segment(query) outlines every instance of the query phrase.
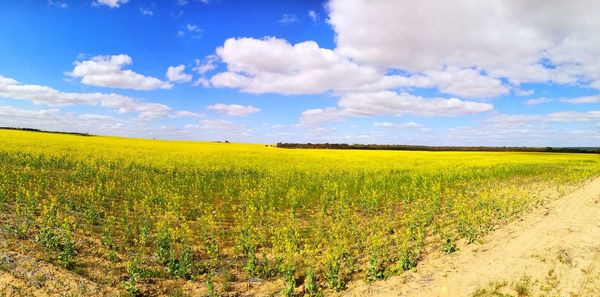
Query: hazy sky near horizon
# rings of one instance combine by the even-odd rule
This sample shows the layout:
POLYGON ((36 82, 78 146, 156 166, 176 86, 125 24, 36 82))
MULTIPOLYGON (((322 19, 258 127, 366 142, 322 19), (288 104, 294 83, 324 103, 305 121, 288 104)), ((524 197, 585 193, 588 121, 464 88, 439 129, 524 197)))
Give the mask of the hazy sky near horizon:
POLYGON ((600 146, 600 19, 600 2, 592 0, 556 1, 539 0, 441 1, 380 0, 282 1, 177 0, 148 1, 130 0, 8 0, 0 4, 0 125, 83 132, 97 134, 171 139, 216 140, 262 143, 297 142, 392 143, 438 145, 559 146, 600 146))

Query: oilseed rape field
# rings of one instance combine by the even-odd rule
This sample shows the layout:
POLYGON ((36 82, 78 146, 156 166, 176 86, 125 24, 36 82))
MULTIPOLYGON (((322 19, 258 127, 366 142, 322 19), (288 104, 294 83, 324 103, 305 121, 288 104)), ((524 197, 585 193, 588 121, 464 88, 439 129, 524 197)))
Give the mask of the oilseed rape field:
POLYGON ((86 281, 88 291, 72 288, 71 293, 103 295, 227 296, 250 295, 317 296, 337 294, 358 281, 372 283, 414 268, 431 252, 454 253, 457 243, 473 243, 487 233, 600 175, 600 157, 595 154, 522 153, 498 152, 439 152, 282 149, 264 145, 149 140, 0 130, 0 271, 16 271, 15 260, 34 258, 37 264, 86 281))

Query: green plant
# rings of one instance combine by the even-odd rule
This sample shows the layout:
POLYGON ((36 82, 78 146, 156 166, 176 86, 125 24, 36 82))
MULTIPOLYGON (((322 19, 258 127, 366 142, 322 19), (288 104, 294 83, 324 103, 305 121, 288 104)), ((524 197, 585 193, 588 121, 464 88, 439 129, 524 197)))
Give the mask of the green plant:
POLYGON ((137 257, 128 262, 127 271, 129 279, 125 283, 125 288, 127 293, 131 296, 140 296, 141 292, 138 283, 142 277, 142 269, 140 265, 140 261, 137 257))
POLYGON ((447 235, 445 238, 445 240, 442 246, 442 250, 445 254, 449 254, 454 252, 457 250, 455 240, 454 242, 454 237, 451 235, 447 235))
POLYGON ((164 266, 168 265, 172 258, 171 242, 171 238, 169 234, 168 229, 164 228, 159 231, 156 237, 156 256, 160 264, 164 266))
POLYGON ((74 244, 71 232, 67 231, 63 235, 61 239, 61 247, 59 252, 58 257, 64 267, 68 269, 72 269, 74 265, 74 257, 75 255, 74 244))
POLYGON ((218 295, 216 290, 214 281, 214 277, 212 273, 209 273, 208 277, 207 275, 206 285, 207 283, 208 296, 211 297, 217 297, 218 295))
POLYGON ((314 271, 312 268, 308 268, 306 273, 306 277, 304 281, 304 292, 306 297, 318 297, 322 295, 319 291, 317 279, 314 271))
POLYGON ((11 235, 19 239, 23 240, 28 238, 33 224, 28 218, 27 218, 20 220, 10 225, 9 226, 8 230, 11 235))
POLYGON ((100 220, 100 214, 95 206, 94 206, 90 204, 85 208, 85 216, 87 220, 90 225, 96 226, 99 224, 100 220))
POLYGON ((346 280, 343 274, 342 268, 343 258, 343 253, 338 251, 333 254, 329 256, 327 260, 324 273, 327 285, 332 289, 336 291, 340 291, 344 289, 346 285, 346 280))
POLYGON ((370 283, 375 282, 373 281, 385 279, 385 263, 379 256, 375 255, 370 255, 369 260, 367 268, 367 281, 370 283))
POLYGON ((532 283, 531 278, 530 276, 522 276, 513 286, 514 289, 517 293, 517 297, 526 297, 531 296, 531 288, 530 288, 532 283))
POLYGON ((170 275, 174 277, 185 278, 190 278, 192 273, 193 265, 191 248, 185 247, 182 252, 180 257, 176 257, 172 254, 167 264, 167 268, 170 275))
POLYGON ((411 247, 405 247, 401 252, 399 256, 399 264, 402 270, 406 271, 411 269, 417 266, 418 260, 418 253, 415 248, 411 247))
POLYGON ((58 260, 61 262, 62 266, 68 269, 72 269, 74 265, 74 259, 75 255, 74 242, 73 235, 74 237, 74 219, 71 217, 65 217, 62 225, 60 231, 60 240, 58 256, 58 260))
POLYGON ((294 296, 294 290, 296 286, 295 269, 296 268, 289 266, 291 267, 286 267, 285 271, 284 272, 284 278, 285 288, 283 294, 283 295, 287 297, 291 297, 294 296))
POLYGON ((114 241, 114 238, 112 234, 112 231, 114 227, 114 218, 110 217, 107 222, 104 226, 102 235, 101 240, 101 244, 108 249, 108 255, 107 253, 108 260, 112 262, 116 262, 118 260, 117 256, 116 245, 114 241))

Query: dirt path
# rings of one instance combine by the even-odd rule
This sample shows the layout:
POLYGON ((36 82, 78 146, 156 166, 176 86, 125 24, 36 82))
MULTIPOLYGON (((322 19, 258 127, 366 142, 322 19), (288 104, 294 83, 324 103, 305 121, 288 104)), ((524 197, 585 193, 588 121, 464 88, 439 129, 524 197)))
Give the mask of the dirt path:
POLYGON ((438 253, 429 256, 418 265, 417 270, 370 285, 362 284, 345 293, 346 296, 499 296, 494 293, 502 293, 511 296, 600 296, 600 178, 597 178, 584 187, 537 210, 518 221, 510 224, 486 236, 481 243, 462 246, 458 252, 445 256, 438 253))

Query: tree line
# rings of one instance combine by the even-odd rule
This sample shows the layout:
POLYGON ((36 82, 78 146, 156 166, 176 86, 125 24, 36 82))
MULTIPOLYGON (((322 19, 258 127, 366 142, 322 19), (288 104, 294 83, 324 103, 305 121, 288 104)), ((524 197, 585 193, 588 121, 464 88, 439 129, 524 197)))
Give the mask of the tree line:
POLYGON ((502 152, 548 152, 571 153, 593 153, 600 154, 600 147, 517 147, 501 146, 503 147, 480 146, 436 146, 414 145, 386 144, 358 144, 336 143, 277 143, 275 147, 290 149, 341 149, 364 150, 396 150, 419 151, 479 151, 502 152))

